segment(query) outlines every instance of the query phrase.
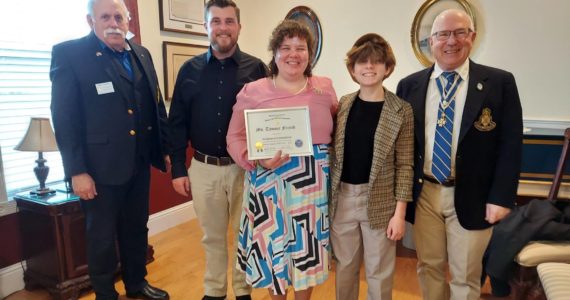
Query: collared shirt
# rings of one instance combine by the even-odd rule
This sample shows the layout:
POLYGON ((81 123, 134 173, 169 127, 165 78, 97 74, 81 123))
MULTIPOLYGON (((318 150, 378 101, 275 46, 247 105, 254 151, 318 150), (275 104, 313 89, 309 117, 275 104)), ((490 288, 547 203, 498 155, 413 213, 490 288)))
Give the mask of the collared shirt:
POLYGON ((233 55, 221 61, 214 56, 210 47, 208 52, 194 57, 185 63, 179 71, 174 91, 169 117, 169 126, 171 130, 171 152, 172 174, 173 178, 186 176, 187 172, 185 164, 186 156, 186 148, 189 140, 194 149, 207 155, 219 157, 228 157, 229 155, 226 149, 226 136, 232 112, 232 108, 236 101, 236 96, 245 84, 266 76, 266 67, 259 59, 240 51, 238 46, 233 55))
MULTIPOLYGON (((438 118, 438 110, 441 99, 441 95, 437 87, 436 80, 444 71, 436 64, 430 78, 426 99, 425 122, 425 147, 424 174, 433 176, 431 169, 432 165, 433 150, 435 135, 435 131, 438 118)), ((455 178, 455 159, 462 118, 464 108, 468 89, 469 71, 469 60, 467 59, 462 65, 453 71, 457 72, 462 79, 455 96, 455 107, 454 122, 452 138, 451 172, 451 177, 455 178)))
POLYGON ((107 46, 104 42, 99 39, 99 42, 103 50, 108 52, 113 57, 118 60, 120 64, 125 70, 132 80, 133 74, 131 62, 129 52, 130 54, 131 49, 130 45, 125 40, 125 46, 124 51, 119 52, 107 46))

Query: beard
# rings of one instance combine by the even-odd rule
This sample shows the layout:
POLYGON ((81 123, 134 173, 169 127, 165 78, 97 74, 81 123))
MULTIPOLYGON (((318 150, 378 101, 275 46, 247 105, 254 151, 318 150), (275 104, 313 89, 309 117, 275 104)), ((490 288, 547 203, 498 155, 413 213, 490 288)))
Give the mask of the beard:
POLYGON ((212 39, 211 41, 211 45, 213 49, 220 53, 225 54, 229 53, 232 49, 233 50, 237 43, 237 39, 235 39, 231 36, 228 36, 228 38, 222 38, 222 43, 218 43, 218 39, 216 38, 212 39))

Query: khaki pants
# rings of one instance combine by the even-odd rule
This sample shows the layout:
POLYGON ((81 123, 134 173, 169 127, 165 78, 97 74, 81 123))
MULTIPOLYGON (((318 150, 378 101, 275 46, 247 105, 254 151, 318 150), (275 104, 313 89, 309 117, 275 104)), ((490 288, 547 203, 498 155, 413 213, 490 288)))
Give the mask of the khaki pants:
POLYGON ((353 185, 341 183, 336 212, 331 228, 331 240, 334 253, 337 260, 336 267, 336 299, 343 300, 357 300, 359 293, 359 280, 360 266, 363 259, 368 287, 367 296, 368 300, 392 299, 393 274, 395 267, 396 243, 387 238, 386 229, 370 229, 367 212, 368 190, 368 184, 353 185))
POLYGON ((235 164, 224 166, 218 166, 206 164, 193 159, 189 171, 194 206, 203 234, 202 243, 206 256, 206 269, 204 279, 204 286, 205 294, 209 296, 225 296, 227 291, 228 252, 230 256, 230 265, 232 269, 232 286, 236 296, 250 294, 252 288, 245 282, 245 274, 236 268, 235 259, 237 254, 236 250, 243 196, 244 170, 235 164), (233 230, 235 238, 232 247, 228 249, 227 233, 229 224, 233 230))
POLYGON ((415 243, 418 257, 418 265, 417 270, 423 299, 434 300, 441 300, 452 299, 456 300, 479 299, 480 295, 480 281, 482 269, 482 258, 492 233, 492 228, 481 230, 466 230, 459 224, 454 205, 454 187, 446 187, 425 181, 417 204, 414 228, 415 243), (446 263, 448 263, 451 276, 450 285, 446 279, 446 263))

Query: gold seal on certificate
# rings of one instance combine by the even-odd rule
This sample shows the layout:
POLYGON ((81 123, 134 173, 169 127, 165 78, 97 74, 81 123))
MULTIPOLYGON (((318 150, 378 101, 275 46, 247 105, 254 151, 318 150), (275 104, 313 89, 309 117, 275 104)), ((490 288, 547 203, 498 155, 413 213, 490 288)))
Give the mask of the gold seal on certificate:
POLYGON ((254 160, 272 158, 277 151, 281 150, 283 154, 288 154, 291 156, 299 156, 312 155, 313 151, 308 107, 295 107, 268 109, 262 109, 244 110, 246 129, 248 160, 254 160))

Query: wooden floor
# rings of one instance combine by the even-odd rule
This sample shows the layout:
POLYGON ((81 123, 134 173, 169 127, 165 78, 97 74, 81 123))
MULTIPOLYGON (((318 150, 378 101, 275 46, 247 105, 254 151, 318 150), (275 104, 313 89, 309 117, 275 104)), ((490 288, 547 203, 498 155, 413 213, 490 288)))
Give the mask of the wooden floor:
MULTIPOLYGON (((155 251, 154 255, 155 261, 148 265, 148 274, 147 279, 151 284, 169 291, 172 300, 200 300, 203 294, 202 278, 205 266, 205 256, 200 243, 202 233, 196 220, 192 220, 151 237, 149 241, 153 246, 155 251)), ((399 246, 394 282, 393 299, 398 300, 421 300, 415 268, 416 263, 415 252, 399 246)), ((314 289, 312 299, 319 300, 335 299, 334 284, 334 271, 327 281, 314 289)), ((46 300, 50 298, 47 292, 39 290, 34 292, 21 291, 9 296, 4 300, 46 300)), ((255 300, 270 300, 266 289, 254 289, 251 297, 255 300)), ((360 300, 366 299, 366 284, 361 270, 360 293, 360 300)), ((483 287, 482 299, 506 299, 504 298, 494 298, 489 295, 489 283, 483 287)), ((129 299, 124 296, 125 292, 121 280, 116 283, 117 289, 121 295, 120 300, 129 299)), ((95 295, 91 292, 86 292, 81 296, 80 300, 95 300, 95 295)), ((231 289, 228 293, 228 300, 236 299, 231 289)), ((291 292, 287 300, 295 299, 291 292)))

